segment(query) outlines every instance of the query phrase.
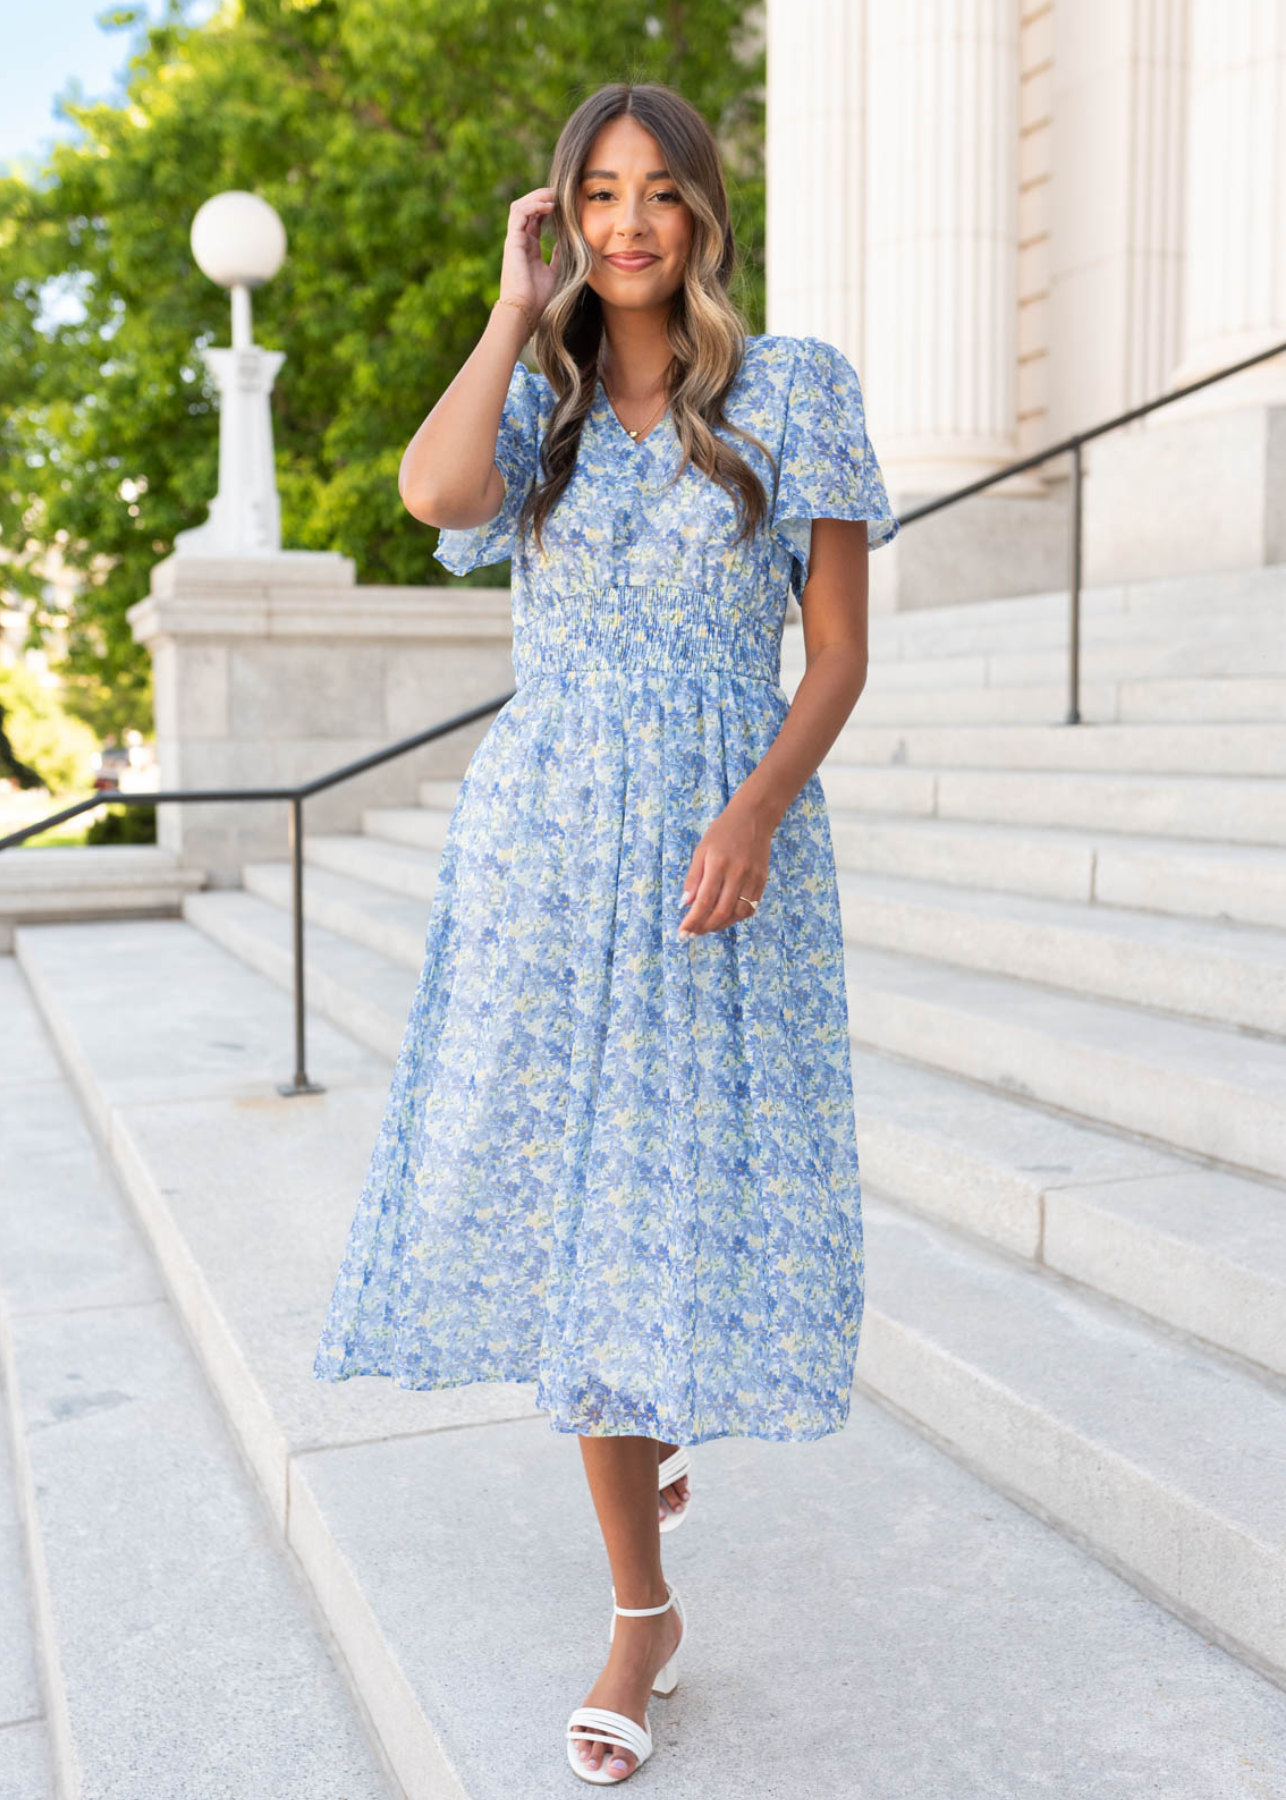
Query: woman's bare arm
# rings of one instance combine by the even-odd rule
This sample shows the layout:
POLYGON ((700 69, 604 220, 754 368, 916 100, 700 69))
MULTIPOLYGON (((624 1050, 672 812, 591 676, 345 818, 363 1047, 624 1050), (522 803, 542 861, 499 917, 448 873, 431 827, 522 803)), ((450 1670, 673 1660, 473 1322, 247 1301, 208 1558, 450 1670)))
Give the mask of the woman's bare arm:
POLYGON ((756 902, 762 897, 770 866, 773 834, 793 800, 820 765, 849 718, 866 681, 868 652, 868 522, 816 518, 811 525, 809 575, 801 599, 807 665, 782 725, 762 758, 735 790, 695 847, 679 905, 688 907, 679 924, 679 936, 709 933, 750 914, 738 907, 742 895, 756 902))
POLYGON ((516 361, 529 334, 525 315, 515 307, 496 302, 478 344, 412 438, 403 455, 398 478, 399 493, 407 510, 424 523, 454 530, 479 525, 496 516, 504 499, 504 479, 494 459, 501 415, 516 361))
POLYGON ((806 670, 796 689, 788 714, 768 751, 737 792, 744 803, 760 806, 775 825, 835 744, 865 685, 868 666, 869 547, 867 521, 816 519, 812 521, 808 579, 801 600, 806 670))
POLYGON ((399 493, 407 510, 424 523, 447 529, 462 529, 485 523, 497 515, 505 498, 504 480, 494 458, 504 404, 515 364, 555 286, 557 250, 549 266, 544 263, 540 243, 541 229, 554 204, 553 190, 541 187, 512 203, 503 254, 500 299, 494 304, 481 338, 460 370, 416 432, 402 456, 398 480, 399 493))

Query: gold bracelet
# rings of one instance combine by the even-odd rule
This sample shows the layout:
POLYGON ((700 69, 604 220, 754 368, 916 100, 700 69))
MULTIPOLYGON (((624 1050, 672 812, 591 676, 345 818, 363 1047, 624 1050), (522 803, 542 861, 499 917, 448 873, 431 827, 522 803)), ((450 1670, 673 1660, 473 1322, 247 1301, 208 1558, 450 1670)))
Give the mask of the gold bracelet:
POLYGON ((497 301, 493 304, 507 304, 516 307, 524 312, 524 316, 528 324, 530 330, 531 326, 530 312, 526 305, 515 300, 498 297, 497 301))

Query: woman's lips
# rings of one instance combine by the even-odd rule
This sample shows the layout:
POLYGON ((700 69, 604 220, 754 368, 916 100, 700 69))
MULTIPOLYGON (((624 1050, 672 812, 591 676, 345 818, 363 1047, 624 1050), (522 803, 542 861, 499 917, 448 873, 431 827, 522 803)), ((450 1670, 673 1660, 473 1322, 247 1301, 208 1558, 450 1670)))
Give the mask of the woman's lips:
POLYGON ((635 269, 647 266, 659 259, 651 255, 624 255, 614 254, 607 257, 614 265, 624 269, 635 269))

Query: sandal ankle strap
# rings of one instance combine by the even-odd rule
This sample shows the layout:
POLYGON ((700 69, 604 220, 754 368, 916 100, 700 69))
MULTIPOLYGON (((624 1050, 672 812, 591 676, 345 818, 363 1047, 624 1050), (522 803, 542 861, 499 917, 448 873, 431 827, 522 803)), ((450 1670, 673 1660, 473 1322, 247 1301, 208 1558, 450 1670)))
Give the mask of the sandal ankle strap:
POLYGON ((666 1602, 657 1606, 645 1608, 626 1608, 616 1604, 614 1585, 612 1589, 614 1613, 624 1616, 649 1616, 663 1613, 673 1607, 675 1596, 674 1591, 667 1583, 668 1597, 666 1602))

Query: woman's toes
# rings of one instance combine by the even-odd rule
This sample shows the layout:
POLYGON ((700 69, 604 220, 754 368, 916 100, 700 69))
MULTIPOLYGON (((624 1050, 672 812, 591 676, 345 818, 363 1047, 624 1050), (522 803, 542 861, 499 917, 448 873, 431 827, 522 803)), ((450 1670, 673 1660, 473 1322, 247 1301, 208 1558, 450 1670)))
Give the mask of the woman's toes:
POLYGON ((632 1753, 620 1747, 614 1747, 610 1753, 608 1764, 608 1773, 622 1778, 631 1772, 636 1760, 632 1753))

